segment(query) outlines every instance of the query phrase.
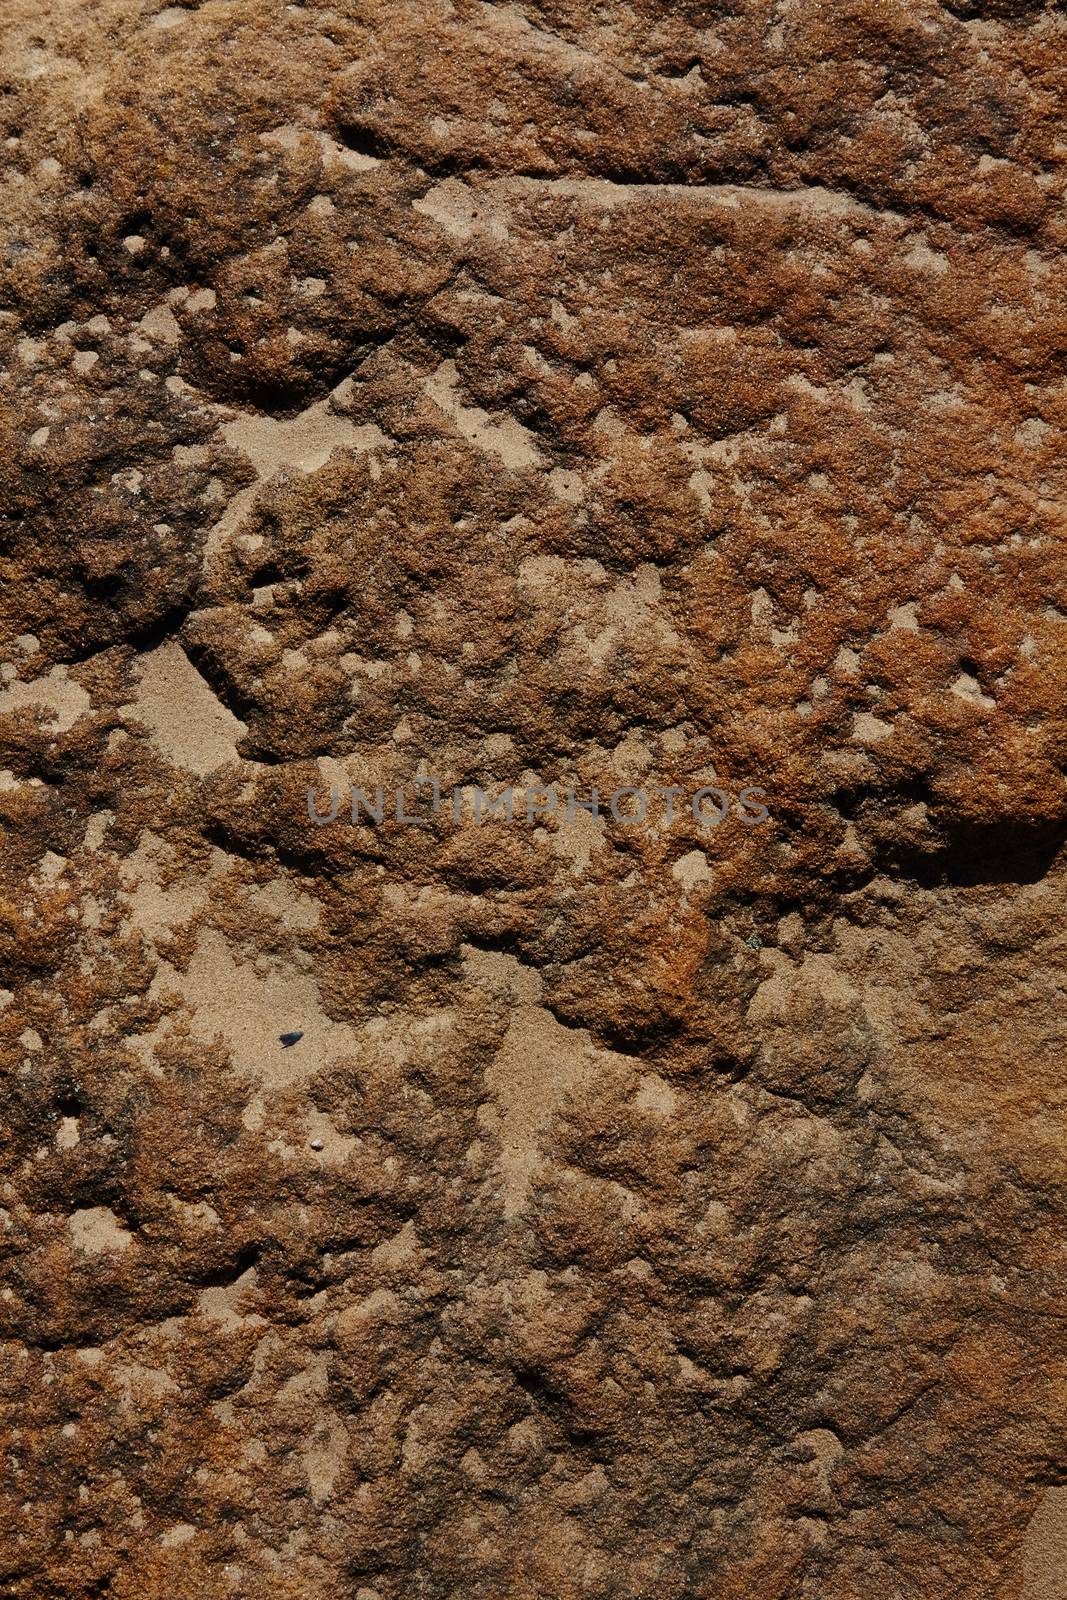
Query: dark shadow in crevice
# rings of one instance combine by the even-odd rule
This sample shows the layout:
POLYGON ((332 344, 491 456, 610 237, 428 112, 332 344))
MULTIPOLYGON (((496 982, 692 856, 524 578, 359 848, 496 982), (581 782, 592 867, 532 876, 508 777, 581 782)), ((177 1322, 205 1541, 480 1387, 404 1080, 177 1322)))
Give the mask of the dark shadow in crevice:
POLYGON ((218 1264, 196 1278, 196 1283, 201 1287, 224 1287, 232 1285, 259 1262, 262 1246, 257 1243, 251 1243, 242 1247, 230 1261, 218 1264))
POLYGON ((355 154, 378 160, 384 160, 401 153, 390 140, 378 131, 365 125, 352 122, 344 122, 337 127, 338 142, 355 154))
POLYGON ((898 852, 885 865, 891 876, 909 878, 920 888, 1026 885, 1039 882, 1048 875, 1067 840, 1067 818, 1041 827, 1023 827, 1008 820, 998 825, 956 826, 941 849, 929 852, 915 850, 898 852))

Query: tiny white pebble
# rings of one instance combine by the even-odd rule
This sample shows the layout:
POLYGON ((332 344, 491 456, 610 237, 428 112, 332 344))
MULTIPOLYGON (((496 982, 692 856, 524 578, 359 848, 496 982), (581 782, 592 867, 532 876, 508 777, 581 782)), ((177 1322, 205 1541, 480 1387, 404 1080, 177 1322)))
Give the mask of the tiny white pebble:
POLYGON ((316 1151, 321 1151, 324 1147, 324 1142, 320 1139, 312 1139, 310 1142, 310 1148, 316 1151))

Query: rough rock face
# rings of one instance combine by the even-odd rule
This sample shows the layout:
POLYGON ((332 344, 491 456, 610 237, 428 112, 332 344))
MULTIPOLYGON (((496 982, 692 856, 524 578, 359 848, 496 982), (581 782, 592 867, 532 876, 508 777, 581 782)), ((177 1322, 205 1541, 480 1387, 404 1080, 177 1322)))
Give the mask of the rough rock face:
POLYGON ((1064 1213, 1067 290, 1067 16, 1029 0, 451 4, 322 0, 4 0, 0 509, 2 1433, 0 1593, 27 1600, 1062 1600, 1067 1594, 1064 1213), (475 814, 507 786, 541 801, 533 815, 475 814), (731 805, 719 827, 693 816, 688 796, 713 785, 731 805), (603 805, 623 785, 652 796, 643 822, 603 805), (743 788, 762 788, 769 821, 742 814, 743 788))

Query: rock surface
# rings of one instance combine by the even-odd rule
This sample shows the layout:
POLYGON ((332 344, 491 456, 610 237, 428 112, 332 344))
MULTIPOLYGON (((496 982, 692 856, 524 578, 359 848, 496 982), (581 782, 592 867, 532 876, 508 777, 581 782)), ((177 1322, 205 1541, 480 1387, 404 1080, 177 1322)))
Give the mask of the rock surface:
POLYGON ((0 622, 2 1429, 0 1592, 30 1600, 1063 1600, 1067 1593, 1067 1340, 1064 1336, 1067 317, 1067 17, 1028 0, 524 3, 5 0, 0 347, 0 622), (662 789, 643 822, 580 811, 474 818, 474 791, 662 789), (422 825, 310 820, 332 785, 406 790, 422 825), (686 797, 702 786, 763 788, 770 821, 698 822, 686 797), (415 774, 436 775, 448 803, 415 802, 415 774))

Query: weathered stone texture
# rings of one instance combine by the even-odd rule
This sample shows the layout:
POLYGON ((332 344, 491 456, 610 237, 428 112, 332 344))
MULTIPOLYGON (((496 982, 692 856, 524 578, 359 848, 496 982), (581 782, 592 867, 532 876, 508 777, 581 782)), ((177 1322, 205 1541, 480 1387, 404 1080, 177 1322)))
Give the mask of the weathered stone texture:
POLYGON ((1067 16, 1026 0, 544 4, 237 0, 1 0, 7 37, 0 114, 0 766, 0 1429, 0 1593, 29 1600, 1065 1600, 1067 1457, 1064 1253, 1067 534, 1067 16), (308 785, 409 786, 418 769, 462 787, 762 786, 770 823, 701 828, 690 813, 481 821, 443 809, 424 827, 311 823, 308 785))

